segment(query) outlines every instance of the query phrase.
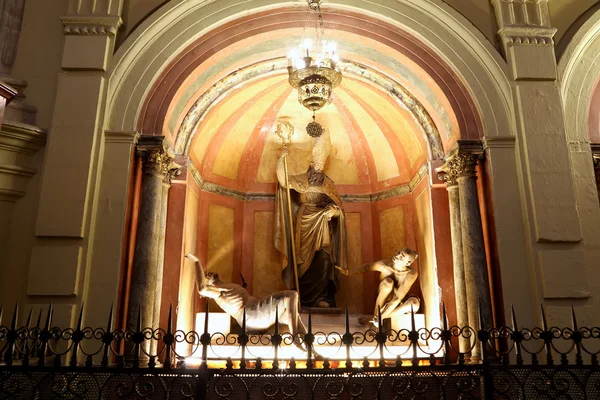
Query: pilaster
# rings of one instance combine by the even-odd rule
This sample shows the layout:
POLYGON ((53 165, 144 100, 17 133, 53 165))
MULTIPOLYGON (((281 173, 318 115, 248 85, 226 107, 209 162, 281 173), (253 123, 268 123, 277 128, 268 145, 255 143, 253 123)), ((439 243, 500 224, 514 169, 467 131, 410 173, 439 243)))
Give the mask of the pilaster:
MULTIPOLYGON (((32 253, 29 275, 28 294, 44 296, 76 296, 75 304, 81 302, 83 293, 87 289, 93 244, 105 146, 103 138, 103 120, 107 85, 105 71, 113 52, 116 30, 121 23, 120 16, 123 0, 69 0, 68 15, 61 18, 64 26, 65 40, 62 61, 63 72, 59 74, 53 120, 51 126, 41 189, 36 230, 37 241, 32 253), (61 279, 50 279, 50 284, 33 285, 34 281, 55 274, 61 279)), ((116 286, 119 282, 110 282, 116 286)))
POLYGON ((523 169, 533 220, 535 238, 536 242, 580 242, 582 237, 575 196, 573 179, 570 172, 570 163, 560 91, 556 81, 557 77, 556 58, 553 39, 556 29, 550 26, 548 0, 492 0, 500 29, 498 30, 512 75, 515 106, 518 120, 519 140, 520 149, 523 159, 523 169))
POLYGON ((94 257, 90 260, 89 273, 89 278, 85 283, 83 295, 86 309, 85 318, 85 326, 103 326, 106 322, 106 314, 119 295, 119 285, 123 269, 127 262, 127 248, 125 244, 129 237, 128 223, 127 219, 135 205, 131 202, 134 189, 135 169, 135 148, 140 136, 137 132, 105 131, 102 167, 102 178, 100 184, 97 201, 98 213, 102 217, 97 219, 94 226, 93 245, 94 257))

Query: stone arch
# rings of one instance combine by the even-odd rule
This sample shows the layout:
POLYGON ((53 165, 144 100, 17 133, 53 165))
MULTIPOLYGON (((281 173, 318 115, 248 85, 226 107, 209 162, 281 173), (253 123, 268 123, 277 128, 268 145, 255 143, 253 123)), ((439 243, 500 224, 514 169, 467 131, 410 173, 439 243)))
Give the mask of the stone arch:
MULTIPOLYGON (((429 51, 438 56, 441 65, 456 76, 456 82, 473 105, 471 112, 466 107, 454 111, 466 120, 481 121, 474 129, 481 130, 477 136, 499 136, 514 135, 510 87, 506 74, 506 65, 491 44, 457 12, 449 7, 438 3, 409 0, 398 1, 394 9, 363 0, 350 0, 327 3, 333 7, 374 17, 391 24, 398 30, 417 32, 419 41, 427 44, 429 51)), ((140 25, 119 49, 109 71, 109 83, 106 119, 108 129, 114 131, 139 131, 145 99, 151 98, 156 89, 155 82, 175 58, 177 53, 168 53, 167 48, 184 49, 199 36, 244 14, 274 9, 288 3, 273 0, 261 3, 260 7, 253 2, 240 4, 227 1, 208 3, 198 0, 193 0, 174 4, 170 3, 161 8, 140 25)))
MULTIPOLYGON (((436 63, 426 68, 432 78, 439 77, 441 82, 451 83, 444 93, 449 97, 461 96, 465 101, 456 101, 453 111, 462 122, 460 133, 471 139, 515 136, 515 125, 513 113, 511 88, 507 75, 507 66, 492 44, 463 17, 450 7, 439 2, 416 0, 397 0, 391 7, 366 0, 340 0, 327 2, 329 6, 350 14, 362 16, 389 26, 392 31, 409 35, 436 63)), ((156 99, 156 110, 161 110, 168 101, 168 96, 158 95, 158 90, 175 88, 177 82, 163 79, 177 60, 199 37, 235 21, 244 15, 251 15, 289 7, 291 3, 273 0, 238 2, 227 0, 208 2, 201 0, 189 0, 185 2, 171 2, 160 8, 139 26, 118 50, 108 70, 108 82, 105 129, 114 132, 138 132, 146 135, 161 134, 157 127, 163 126, 160 118, 146 125, 144 118, 150 99, 156 99), (144 131, 144 126, 150 126, 150 131, 144 131)), ((424 220, 421 224, 431 226, 430 222, 424 220)), ((439 315, 432 318, 439 324, 439 315)), ((422 179, 423 187, 429 182, 422 179)), ((438 289, 433 284, 432 293, 438 289)), ((170 145, 175 144, 171 137, 170 145)))
POLYGON ((568 44, 564 45, 564 50, 559 56, 559 62, 558 66, 561 91, 567 129, 567 140, 575 142, 600 142, 600 111, 593 113, 592 109, 594 105, 600 106, 600 7, 596 7, 585 14, 577 30, 571 37, 568 44))

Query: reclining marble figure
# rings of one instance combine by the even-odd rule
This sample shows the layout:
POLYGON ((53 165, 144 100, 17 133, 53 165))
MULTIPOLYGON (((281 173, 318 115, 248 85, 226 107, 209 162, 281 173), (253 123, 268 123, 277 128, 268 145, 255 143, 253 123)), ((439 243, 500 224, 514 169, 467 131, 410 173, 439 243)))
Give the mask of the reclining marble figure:
POLYGON ((378 310, 381 309, 381 318, 384 319, 411 312, 411 308, 416 313, 420 307, 420 300, 416 297, 408 294, 411 287, 418 277, 418 271, 410 266, 418 256, 414 250, 408 248, 404 248, 396 253, 391 260, 382 260, 365 264, 353 272, 336 266, 344 275, 354 275, 372 271, 380 272, 380 283, 373 317, 370 319, 364 317, 358 320, 361 324, 366 325, 370 323, 376 327, 378 326, 378 310))
MULTIPOLYGON (((300 318, 298 292, 291 290, 286 290, 277 292, 259 299, 250 295, 246 289, 238 284, 221 282, 217 273, 211 272, 205 274, 198 258, 190 253, 185 256, 195 263, 196 279, 198 291, 201 296, 212 298, 225 312, 236 320, 240 326, 243 326, 243 319, 244 309, 246 313, 246 331, 251 332, 262 332, 272 327, 275 323, 275 317, 277 312, 279 323, 287 326, 291 335, 306 333, 306 328, 300 318)), ((300 348, 299 341, 294 340, 295 344, 300 348)))

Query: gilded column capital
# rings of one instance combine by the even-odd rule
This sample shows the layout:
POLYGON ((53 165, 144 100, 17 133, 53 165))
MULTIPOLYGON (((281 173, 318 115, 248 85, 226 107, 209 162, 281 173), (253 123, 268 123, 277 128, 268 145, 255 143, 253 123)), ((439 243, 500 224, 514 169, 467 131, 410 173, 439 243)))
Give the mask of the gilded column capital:
POLYGON ((476 169, 478 161, 483 158, 483 154, 465 150, 461 150, 463 151, 459 151, 448 159, 447 164, 448 171, 458 179, 463 177, 467 177, 476 176, 476 169))
POLYGON ((441 167, 436 169, 436 172, 440 181, 444 182, 448 188, 452 187, 457 186, 457 176, 455 172, 449 168, 448 162, 441 167))
POLYGON ((139 146, 137 152, 142 159, 143 167, 143 172, 148 174, 155 175, 162 177, 165 183, 170 184, 172 179, 180 173, 181 166, 174 162, 174 155, 170 150, 163 146, 151 147, 143 146, 139 146))

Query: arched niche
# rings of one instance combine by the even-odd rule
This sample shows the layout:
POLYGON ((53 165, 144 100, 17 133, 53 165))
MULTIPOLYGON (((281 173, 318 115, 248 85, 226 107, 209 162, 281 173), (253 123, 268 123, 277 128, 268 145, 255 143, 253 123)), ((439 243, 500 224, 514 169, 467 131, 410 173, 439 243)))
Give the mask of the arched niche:
MULTIPOLYGON (((449 135, 456 134, 454 140, 513 135, 510 88, 505 73, 506 66, 490 43, 455 11, 441 4, 406 0, 397 2, 393 9, 365 1, 329 2, 330 16, 340 18, 337 22, 341 31, 350 29, 352 20, 379 26, 391 37, 382 36, 378 39, 402 53, 423 71, 443 94, 456 121, 456 129, 449 135)), ((167 117, 186 80, 204 60, 194 55, 197 45, 208 42, 214 33, 236 28, 246 18, 268 18, 282 11, 290 14, 293 22, 295 10, 289 3, 272 1, 239 4, 220 2, 187 1, 181 3, 165 5, 140 25, 119 50, 111 67, 106 118, 108 129, 116 131, 138 131, 146 135, 166 135, 173 146, 177 146, 177 137, 184 120, 177 122, 174 132, 167 132, 167 117)), ((422 200, 427 218, 420 219, 409 216, 413 224, 420 224, 425 230, 433 227, 432 205, 440 201, 432 198, 428 179, 422 179, 414 183, 413 191, 428 190, 429 197, 422 200)), ((441 120, 440 116, 430 113, 435 109, 422 93, 415 96, 425 111, 429 112, 433 121, 441 120)), ((190 111, 204 92, 197 90, 185 103, 183 110, 190 111)), ((383 252, 374 245, 374 250, 363 252, 363 261, 370 261, 383 252)), ((439 145, 434 150, 429 140, 429 162, 441 158, 439 145)), ((388 210, 371 206, 359 219, 367 218, 366 214, 388 210)), ((232 210, 248 208, 228 198, 232 210)), ((439 309, 431 315, 431 325, 439 321, 439 309)), ((387 75, 389 80, 405 88, 402 81, 387 75)), ((244 223, 244 217, 234 216, 234 223, 244 223)), ((240 250, 233 252, 240 262, 243 256, 240 250)), ((435 126, 439 132, 444 125, 438 122, 435 126)), ((435 260, 431 260, 433 268, 430 274, 435 274, 435 260)), ((233 236, 244 236, 244 232, 233 232, 233 236)), ((360 33, 373 40, 366 31, 360 33)), ((435 301, 429 308, 436 308, 435 301)), ((432 249, 431 258, 437 252, 432 249)), ((437 292, 437 286, 429 289, 437 292)), ((372 278, 370 285, 377 283, 372 278)))

